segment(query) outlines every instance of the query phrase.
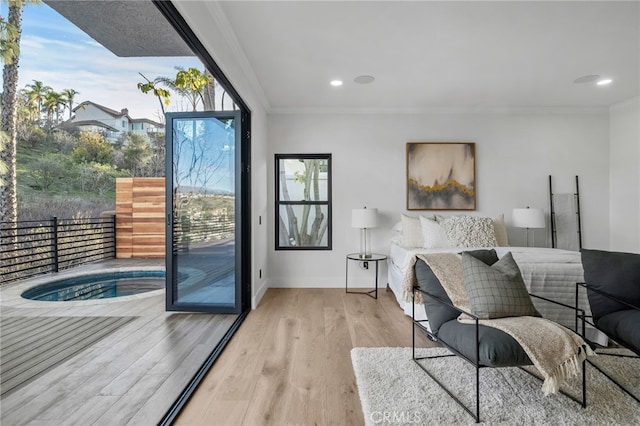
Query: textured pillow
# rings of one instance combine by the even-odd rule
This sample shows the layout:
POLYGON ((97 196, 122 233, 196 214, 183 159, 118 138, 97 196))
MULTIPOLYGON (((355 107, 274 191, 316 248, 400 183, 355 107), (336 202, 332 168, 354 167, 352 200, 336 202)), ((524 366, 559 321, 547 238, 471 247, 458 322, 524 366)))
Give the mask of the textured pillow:
MULTIPOLYGON (((581 256, 584 272, 584 279, 588 286, 594 288, 635 306, 640 306, 640 254, 582 249, 581 256)), ((591 291, 587 291, 590 307, 596 321, 601 317, 614 312, 629 309, 629 308, 606 297, 591 291)))
POLYGON ((423 242, 422 231, 420 221, 418 217, 408 216, 402 213, 401 218, 401 224, 402 228, 401 233, 401 242, 402 246, 407 247, 423 247, 423 242))
POLYGON ((419 217, 423 239, 423 247, 428 249, 443 248, 452 247, 446 236, 443 228, 434 220, 421 216, 419 217))
POLYGON ((508 241, 505 223, 504 220, 504 215, 500 215, 492 219, 493 221, 494 233, 497 244, 497 246, 501 247, 505 247, 509 246, 508 241))
POLYGON ((510 252, 506 254, 497 262, 490 266, 470 254, 462 252, 462 261, 464 284, 467 290, 471 312, 481 319, 489 319, 519 316, 541 316, 534 307, 523 280, 518 266, 510 252))
POLYGON ((447 238, 453 247, 492 247, 497 246, 497 244, 494 232, 493 219, 485 217, 478 217, 462 215, 463 216, 455 216, 448 218, 442 222, 442 226, 445 232, 447 238))

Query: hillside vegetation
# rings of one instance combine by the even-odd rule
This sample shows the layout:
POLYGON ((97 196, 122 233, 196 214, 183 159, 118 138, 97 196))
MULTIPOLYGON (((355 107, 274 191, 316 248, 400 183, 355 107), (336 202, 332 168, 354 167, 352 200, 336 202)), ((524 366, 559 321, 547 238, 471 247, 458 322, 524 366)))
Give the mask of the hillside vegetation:
POLYGON ((164 168, 164 135, 160 134, 149 139, 137 134, 129 134, 116 144, 108 143, 103 136, 97 133, 75 132, 63 130, 45 131, 38 127, 32 127, 29 131, 22 134, 18 144, 17 159, 18 203, 18 220, 33 220, 48 219, 54 215, 61 218, 84 217, 97 217, 100 213, 115 210, 115 178, 120 177, 143 176, 163 176, 164 168))

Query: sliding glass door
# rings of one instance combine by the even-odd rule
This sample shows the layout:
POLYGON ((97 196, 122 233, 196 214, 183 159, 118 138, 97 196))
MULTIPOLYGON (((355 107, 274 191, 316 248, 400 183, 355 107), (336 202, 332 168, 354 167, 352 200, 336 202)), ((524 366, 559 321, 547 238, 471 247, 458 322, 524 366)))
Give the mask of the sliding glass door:
POLYGON ((167 245, 166 304, 167 310, 218 313, 241 313, 242 251, 241 186, 241 128, 240 111, 166 113, 167 191, 167 245))

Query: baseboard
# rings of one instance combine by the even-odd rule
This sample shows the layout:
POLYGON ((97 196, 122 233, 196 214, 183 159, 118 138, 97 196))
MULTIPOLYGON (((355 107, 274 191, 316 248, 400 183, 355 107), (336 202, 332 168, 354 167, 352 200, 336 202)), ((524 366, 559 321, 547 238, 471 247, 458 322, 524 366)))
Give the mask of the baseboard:
MULTIPOLYGON (((344 289, 345 287, 344 279, 318 278, 310 278, 305 280, 295 279, 274 279, 270 280, 269 288, 340 288, 344 289)), ((359 281, 353 280, 349 280, 349 288, 373 288, 375 284, 371 279, 359 281)), ((387 286, 386 276, 385 279, 380 279, 378 283, 378 288, 383 289, 387 286)))
POLYGON ((258 283, 258 288, 252 298, 252 309, 255 309, 259 304, 264 295, 270 286, 268 280, 264 280, 260 283, 258 283))

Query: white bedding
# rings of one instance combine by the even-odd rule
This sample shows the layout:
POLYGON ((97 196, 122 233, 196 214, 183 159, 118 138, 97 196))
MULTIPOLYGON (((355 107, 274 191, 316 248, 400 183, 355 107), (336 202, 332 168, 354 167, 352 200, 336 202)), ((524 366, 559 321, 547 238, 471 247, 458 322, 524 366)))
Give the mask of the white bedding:
MULTIPOLYGON (((571 306, 575 306, 575 283, 584 281, 580 252, 546 248, 506 247, 494 247, 499 258, 510 252, 519 266, 524 280, 530 293, 551 299, 571 306)), ((420 253, 451 252, 455 253, 465 250, 475 250, 471 248, 449 248, 441 249, 407 248, 392 242, 388 262, 388 283, 402 309, 407 315, 411 316, 415 307, 416 319, 426 319, 424 305, 404 302, 402 298, 402 282, 407 266, 414 255, 420 253)), ((557 322, 573 329, 575 322, 575 311, 533 298, 534 305, 544 317, 557 322)), ((607 344, 606 336, 594 329, 587 327, 587 337, 603 345, 607 344)), ((580 307, 588 307, 586 292, 580 291, 580 307)))

